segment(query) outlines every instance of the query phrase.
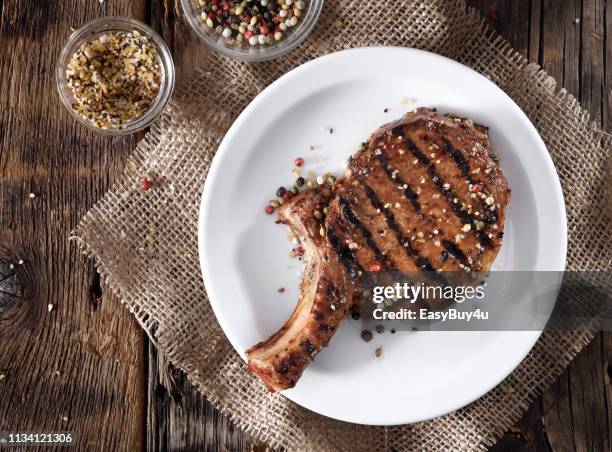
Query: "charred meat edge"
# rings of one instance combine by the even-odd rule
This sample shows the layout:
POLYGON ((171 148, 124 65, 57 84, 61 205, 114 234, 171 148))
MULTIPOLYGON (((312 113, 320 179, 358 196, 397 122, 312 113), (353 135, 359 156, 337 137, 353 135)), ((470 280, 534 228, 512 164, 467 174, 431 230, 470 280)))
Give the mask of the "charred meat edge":
POLYGON ((248 367, 265 382, 270 391, 279 391, 293 387, 315 355, 326 346, 346 316, 350 308, 354 285, 349 267, 341 261, 325 237, 320 234, 321 224, 312 214, 317 205, 326 206, 331 195, 329 190, 314 189, 305 191, 284 205, 279 212, 279 217, 292 231, 299 240, 303 250, 304 274, 298 303, 290 318, 281 329, 266 340, 247 350, 248 367))

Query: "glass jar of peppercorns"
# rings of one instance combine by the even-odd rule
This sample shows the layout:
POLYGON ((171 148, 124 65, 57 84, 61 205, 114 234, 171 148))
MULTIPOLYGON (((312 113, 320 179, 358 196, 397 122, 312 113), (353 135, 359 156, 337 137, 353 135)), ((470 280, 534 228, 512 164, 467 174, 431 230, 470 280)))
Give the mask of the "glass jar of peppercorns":
POLYGON ((181 0, 187 19, 198 35, 210 48, 230 57, 247 61, 259 61, 275 58, 293 49, 301 43, 312 30, 319 18, 324 1, 320 0, 181 0))

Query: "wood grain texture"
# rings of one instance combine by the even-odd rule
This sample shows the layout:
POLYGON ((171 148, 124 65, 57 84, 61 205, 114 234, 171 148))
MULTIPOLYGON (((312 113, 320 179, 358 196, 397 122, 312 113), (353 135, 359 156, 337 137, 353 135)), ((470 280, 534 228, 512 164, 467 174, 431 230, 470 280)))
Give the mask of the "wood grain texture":
MULTIPOLYGON (((522 1, 482 0, 469 2, 488 18, 489 23, 499 31, 518 50, 532 61, 538 63, 580 102, 591 114, 592 119, 600 122, 606 131, 611 132, 612 95, 610 82, 612 58, 608 33, 612 24, 612 5, 608 5, 605 0, 540 0, 522 1), (530 11, 529 20, 518 19, 522 11, 530 11)), ((612 451, 612 405, 610 381, 612 370, 610 363, 612 335, 607 332, 598 334, 592 342, 570 365, 560 377, 531 407, 518 424, 505 435, 493 449, 497 451, 523 450, 528 451, 612 451)))
MULTIPOLYGON (((207 50, 190 29, 183 17, 179 0, 57 0, 0 0, 0 376, 0 430, 74 430, 81 450, 266 450, 217 412, 188 382, 159 355, 115 297, 102 289, 93 264, 78 255, 75 245, 68 242, 69 232, 121 172, 126 158, 140 137, 106 138, 87 131, 73 122, 61 106, 55 92, 53 73, 55 60, 72 27, 103 15, 129 15, 147 21, 163 35, 173 51, 179 84, 187 80, 192 70, 205 60, 207 50)), ((606 130, 612 131, 612 6, 605 0, 468 0, 528 60, 539 63, 587 108, 606 130)), ((534 402, 520 421, 492 449, 498 451, 612 451, 611 385, 612 367, 612 333, 602 333, 576 358, 556 382, 534 402)))
POLYGON ((145 393, 144 388, 144 335, 116 298, 101 289, 92 261, 86 260, 69 240, 70 231, 122 170, 126 157, 139 137, 106 138, 87 131, 75 123, 60 104, 54 85, 54 65, 61 47, 70 33, 70 27, 77 27, 92 18, 107 14, 144 16, 142 5, 128 0, 114 0, 101 5, 98 1, 54 1, 11 0, 0 2, 0 239, 1 274, 14 272, 27 294, 15 303, 0 302, 0 368, 5 376, 0 382, 0 430, 70 430, 76 432, 77 450, 135 450, 141 447, 144 436, 145 393))
MULTIPOLYGON (((265 446, 259 445, 246 434, 238 430, 201 395, 195 389, 181 372, 176 371, 150 343, 148 353, 148 402, 147 425, 147 450, 155 451, 172 450, 239 451, 244 450, 265 450, 265 446)), ((184 19, 179 0, 163 0, 152 3, 151 24, 165 39, 172 51, 177 71, 177 85, 188 82, 188 78, 195 68, 200 66, 210 51, 198 38, 184 19)))
POLYGON ((174 368, 151 346, 149 356, 149 397, 147 451, 178 450, 236 451, 244 450, 257 451, 265 451, 265 446, 258 445, 242 432, 238 430, 203 397, 196 390, 188 381, 184 374, 174 368))

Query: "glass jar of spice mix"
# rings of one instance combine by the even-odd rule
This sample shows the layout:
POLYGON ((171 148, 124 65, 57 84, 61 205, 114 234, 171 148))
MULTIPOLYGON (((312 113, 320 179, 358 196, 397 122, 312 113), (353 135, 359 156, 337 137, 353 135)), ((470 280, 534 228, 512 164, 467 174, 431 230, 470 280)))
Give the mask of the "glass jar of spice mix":
POLYGON ((174 86, 175 76, 174 64, 169 50, 162 38, 148 26, 134 19, 117 17, 106 17, 92 20, 71 34, 60 55, 56 69, 56 83, 61 100, 73 117, 88 128, 107 134, 116 135, 129 134, 149 126, 161 113, 171 97, 174 86))

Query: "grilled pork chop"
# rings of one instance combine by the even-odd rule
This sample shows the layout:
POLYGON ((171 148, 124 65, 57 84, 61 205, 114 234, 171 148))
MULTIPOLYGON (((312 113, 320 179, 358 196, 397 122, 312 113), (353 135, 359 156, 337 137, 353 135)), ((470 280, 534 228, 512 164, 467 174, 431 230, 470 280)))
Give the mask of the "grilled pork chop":
POLYGON ((360 274, 365 271, 393 270, 402 272, 425 271, 487 272, 502 245, 505 210, 510 197, 510 190, 491 148, 486 129, 468 120, 439 115, 435 111, 421 108, 379 129, 353 158, 346 179, 335 192, 321 188, 306 190, 281 207, 279 215, 299 239, 304 250, 304 274, 299 302, 291 317, 278 333, 247 351, 249 367, 274 391, 293 387, 316 353, 326 346, 352 306, 360 274), (328 213, 323 225, 312 213, 327 205, 328 213))
POLYGON ((304 271, 299 302, 290 318, 282 328, 268 339, 247 350, 248 367, 263 380, 271 391, 277 391, 293 387, 306 367, 318 352, 329 343, 331 338, 346 316, 351 307, 356 275, 350 274, 351 268, 342 264, 341 259, 335 249, 331 247, 322 231, 323 225, 314 215, 315 210, 321 211, 328 204, 332 194, 328 187, 306 190, 281 207, 279 214, 281 221, 290 227, 293 233, 299 240, 303 251, 304 271))
POLYGON ((330 243, 347 244, 352 249, 351 260, 345 263, 354 266, 357 271, 377 271, 387 269, 403 272, 420 271, 457 271, 484 272, 488 271, 502 244, 505 211, 510 195, 510 189, 498 165, 498 158, 492 151, 486 129, 468 120, 443 116, 429 109, 420 108, 379 129, 353 158, 350 165, 350 174, 336 193, 328 209, 326 231, 330 243))

